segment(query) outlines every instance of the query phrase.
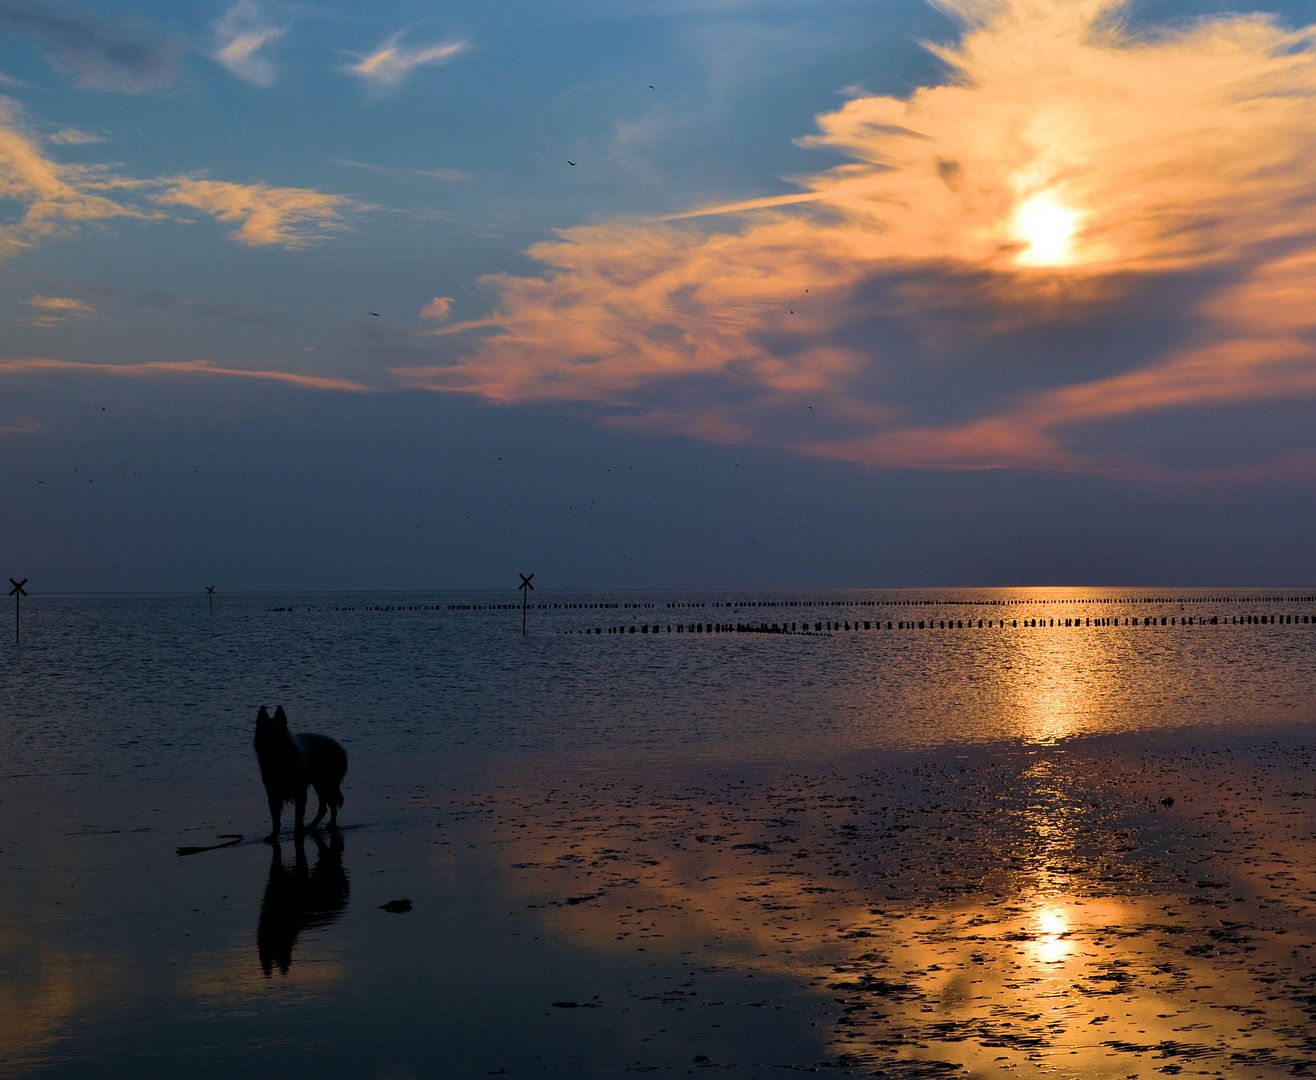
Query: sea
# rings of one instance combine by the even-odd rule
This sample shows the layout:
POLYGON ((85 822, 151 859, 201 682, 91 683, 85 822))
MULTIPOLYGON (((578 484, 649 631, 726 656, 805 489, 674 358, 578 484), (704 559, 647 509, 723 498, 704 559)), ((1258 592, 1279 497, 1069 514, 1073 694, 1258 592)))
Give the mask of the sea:
POLYGON ((0 1077, 340 1077, 593 1076, 650 1072, 768 1078, 812 1070, 847 1076, 1283 1076, 1316 1073, 1316 814, 1316 589, 1101 588, 903 590, 317 593, 30 596, 0 636, 0 1077), (332 735, 350 756, 340 828, 295 838, 287 811, 280 844, 262 842, 270 824, 251 742, 257 709, 282 705, 293 729, 332 735))

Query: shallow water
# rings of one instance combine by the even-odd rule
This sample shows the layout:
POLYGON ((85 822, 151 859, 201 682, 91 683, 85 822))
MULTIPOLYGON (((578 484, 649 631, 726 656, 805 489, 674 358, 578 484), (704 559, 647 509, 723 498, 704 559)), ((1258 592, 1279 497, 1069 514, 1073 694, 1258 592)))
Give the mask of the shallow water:
POLYGON ((1309 721, 1316 678, 1316 622, 1209 624, 1209 619, 1316 618, 1316 598, 1304 592, 1151 594, 1146 590, 947 590, 917 593, 759 594, 577 594, 539 596, 524 638, 514 596, 503 594, 221 596, 213 612, 197 597, 37 597, 27 603, 22 649, 5 652, 0 687, 6 723, 0 738, 0 768, 8 778, 79 777, 78 786, 141 776, 204 781, 247 778, 251 719, 260 704, 284 703, 295 727, 337 733, 363 764, 429 754, 475 762, 529 753, 632 760, 755 759, 1017 739, 1046 741, 1078 735, 1309 721), (809 634, 676 632, 710 624, 841 626, 809 634), (1065 620, 1158 620, 1158 626, 1065 626, 1065 620), (584 631, 660 626, 660 633, 588 633, 584 631))
POLYGON ((0 683, 0 1076, 462 1076, 696 1071, 754 1078, 814 1068, 844 1075, 967 1076, 1301 1075, 1315 1064, 1316 824, 1310 775, 1316 602, 1306 590, 1167 594, 1157 590, 981 591, 904 593, 537 595, 524 639, 516 597, 467 594, 220 597, 213 614, 195 597, 34 597, 25 609, 22 646, 5 645, 0 683), (351 753, 343 832, 272 848, 249 736, 257 706, 284 703, 294 726, 336 735, 351 753), (707 632, 708 626, 793 624, 796 633, 707 632), (222 844, 233 833, 241 843, 179 858, 176 847, 222 844))

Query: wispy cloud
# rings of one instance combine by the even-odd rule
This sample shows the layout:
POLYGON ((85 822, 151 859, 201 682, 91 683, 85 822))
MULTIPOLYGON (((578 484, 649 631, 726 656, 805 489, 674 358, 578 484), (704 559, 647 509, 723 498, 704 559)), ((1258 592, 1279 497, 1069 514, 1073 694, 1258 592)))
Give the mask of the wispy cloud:
POLYGON ((427 170, 413 170, 413 174, 420 177, 448 182, 462 182, 472 179, 471 174, 448 168, 439 168, 427 170))
POLYGON ((471 175, 454 169, 442 168, 426 170, 394 167, 346 159, 333 159, 333 164, 342 167, 398 176, 411 176, 448 182, 460 182, 472 179, 471 175))
POLYGON ((162 218, 160 207, 185 207, 205 212, 225 222, 238 224, 233 239, 250 247, 304 248, 334 230, 346 228, 345 215, 371 208, 345 195, 329 194, 306 188, 272 186, 264 183, 244 184, 191 177, 132 178, 99 166, 61 164, 47 155, 39 138, 22 125, 17 104, 0 97, 0 199, 10 200, 20 207, 18 219, 0 223, 0 258, 85 223, 121 217, 162 218))
POLYGON ((32 320, 35 325, 48 327, 67 320, 71 316, 88 316, 97 314, 95 308, 84 302, 75 298, 43 295, 39 294, 28 301, 29 305, 38 309, 38 315, 32 320))
POLYGON ((19 418, 14 420, 0 421, 0 435, 7 434, 28 434, 41 430, 43 425, 39 421, 23 418, 19 418))
POLYGON ((73 298, 49 296, 38 294, 28 301, 29 304, 45 311, 65 313, 79 315, 90 315, 95 314, 95 308, 80 300, 73 298))
POLYGON ((376 93, 386 93, 397 88, 418 67, 443 65, 468 47, 465 41, 437 43, 409 48, 400 44, 405 32, 398 32, 385 40, 371 54, 358 54, 358 62, 342 67, 342 71, 360 78, 376 93))
POLYGON ((155 198, 161 204, 188 207, 203 211, 223 222, 239 224, 231 236, 238 242, 251 247, 279 246, 287 248, 305 247, 323 238, 327 231, 344 228, 343 217, 346 212, 370 209, 346 196, 322 193, 313 189, 270 186, 262 183, 244 184, 184 177, 162 182, 166 189, 155 198))
POLYGON ((1309 175, 1316 142, 1316 27, 1289 31, 1265 15, 1211 18, 1134 37, 1121 29, 1118 0, 945 0, 966 26, 958 45, 932 48, 951 72, 948 81, 899 98, 863 95, 818 118, 818 132, 801 142, 845 155, 843 165, 796 180, 800 193, 695 209, 681 221, 617 223, 574 228, 530 250, 548 269, 542 276, 486 278, 499 299, 493 316, 428 332, 493 329, 443 366, 396 371, 403 383, 509 402, 555 400, 602 406, 613 422, 880 466, 1130 469, 1111 432, 1138 417, 1316 395, 1316 199, 1309 175))
POLYGON ((120 289, 102 284, 72 283, 55 286, 62 291, 77 293, 75 298, 61 297, 57 299, 83 304, 89 312, 119 311, 155 313, 176 313, 195 319, 212 319, 228 321, 241 326, 276 326, 284 321, 284 314, 276 309, 254 307, 240 302, 223 303, 192 297, 184 297, 164 291, 139 292, 120 289))
POLYGON ((0 27, 43 45, 56 69, 72 75, 84 88, 134 93, 165 90, 175 81, 185 41, 179 36, 163 33, 145 23, 105 18, 82 11, 36 2, 26 3, 0 0, 0 27))
POLYGON ((213 55, 218 62, 233 74, 256 86, 267 87, 275 81, 274 65, 264 51, 284 35, 287 28, 270 25, 262 16, 259 6, 252 0, 238 0, 215 24, 216 45, 213 55))
POLYGON ((75 128, 66 128, 46 137, 46 141, 55 145, 89 145, 102 143, 107 140, 103 137, 98 135, 87 133, 75 128))
POLYGON ((0 375, 36 373, 79 372, 119 377, 225 377, 280 382, 308 389, 362 392, 371 392, 374 388, 355 381, 273 370, 254 370, 219 367, 206 360, 170 362, 149 362, 134 364, 105 364, 69 361, 51 358, 32 357, 0 360, 0 375))

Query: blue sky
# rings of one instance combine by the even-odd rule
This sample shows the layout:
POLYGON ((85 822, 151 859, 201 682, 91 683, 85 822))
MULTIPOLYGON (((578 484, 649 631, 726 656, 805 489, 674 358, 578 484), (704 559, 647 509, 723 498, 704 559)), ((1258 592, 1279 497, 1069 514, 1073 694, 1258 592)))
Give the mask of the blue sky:
POLYGON ((1316 293, 1316 36, 1296 3, 1240 14, 1223 5, 1060 0, 643 3, 74 5, 0 1, 0 566, 48 590, 229 588, 495 587, 531 568, 549 585, 645 587, 1109 583, 1287 583, 1312 582, 1316 293))

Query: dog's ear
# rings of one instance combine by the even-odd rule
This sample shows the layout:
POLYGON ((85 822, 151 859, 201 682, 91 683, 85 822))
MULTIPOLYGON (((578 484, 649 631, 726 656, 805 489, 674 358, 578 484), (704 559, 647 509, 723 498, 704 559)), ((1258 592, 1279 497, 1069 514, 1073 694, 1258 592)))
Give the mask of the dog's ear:
POLYGON ((268 723, 271 718, 265 705, 262 705, 258 713, 257 722, 259 724, 264 723, 268 723))
POLYGON ((282 705, 276 707, 273 720, 281 726, 287 728, 287 718, 282 705))

